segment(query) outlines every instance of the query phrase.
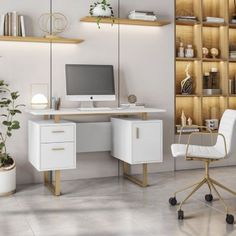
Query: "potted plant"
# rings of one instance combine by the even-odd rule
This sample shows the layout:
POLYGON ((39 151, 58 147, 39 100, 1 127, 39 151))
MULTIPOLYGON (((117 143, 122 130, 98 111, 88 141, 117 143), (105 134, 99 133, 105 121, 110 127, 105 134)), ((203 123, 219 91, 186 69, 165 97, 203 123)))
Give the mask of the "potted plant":
POLYGON ((93 3, 95 4, 90 5, 90 15, 96 17, 97 17, 97 23, 99 30, 100 28, 100 22, 103 17, 104 19, 104 17, 113 19, 113 24, 114 22, 114 12, 112 7, 111 4, 108 3, 107 0, 102 0, 99 2, 100 1, 93 3))
POLYGON ((14 130, 20 129, 20 123, 15 118, 16 114, 22 114, 19 108, 24 105, 19 104, 15 104, 19 96, 19 92, 13 92, 8 88, 8 84, 1 80, 0 81, 0 122, 1 120, 0 127, 0 196, 10 195, 15 192, 16 186, 16 168, 14 159, 10 155, 7 148, 7 143, 8 139, 12 136, 14 130))

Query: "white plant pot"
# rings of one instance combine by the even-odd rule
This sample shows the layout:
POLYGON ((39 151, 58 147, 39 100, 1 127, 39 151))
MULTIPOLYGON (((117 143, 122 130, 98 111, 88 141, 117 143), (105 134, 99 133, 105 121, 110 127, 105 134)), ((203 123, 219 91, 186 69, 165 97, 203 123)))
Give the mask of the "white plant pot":
POLYGON ((0 196, 6 196, 10 195, 14 193, 16 189, 16 169, 15 162, 11 167, 5 168, 0 168, 0 196))
POLYGON ((92 14, 94 15, 92 16, 101 17, 111 17, 112 13, 111 14, 111 9, 108 7, 106 5, 104 10, 102 4, 98 4, 93 10, 92 14))

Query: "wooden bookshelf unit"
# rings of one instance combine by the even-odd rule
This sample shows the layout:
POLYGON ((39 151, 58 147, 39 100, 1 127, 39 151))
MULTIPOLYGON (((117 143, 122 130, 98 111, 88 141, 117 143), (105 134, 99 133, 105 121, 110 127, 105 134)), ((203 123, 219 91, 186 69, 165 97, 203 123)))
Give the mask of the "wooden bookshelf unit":
POLYGON ((230 23, 235 12, 234 0, 176 0, 176 16, 197 16, 197 21, 180 20, 176 20, 176 59, 176 72, 175 81, 176 93, 175 112, 176 116, 175 121, 177 126, 181 124, 181 114, 183 110, 187 118, 191 117, 194 125, 205 125, 205 119, 211 119, 211 109, 216 109, 220 120, 225 109, 236 109, 236 94, 231 94, 229 90, 229 80, 234 80, 236 75, 236 59, 230 59, 229 49, 233 47, 233 51, 236 51, 236 24, 230 23), (221 90, 221 94, 211 95, 205 95, 203 92, 203 77, 205 72, 209 72, 212 68, 217 68, 218 74, 217 80, 221 90), (186 95, 181 95, 181 82, 185 77, 185 69, 187 64, 192 64, 189 71, 193 80, 193 89, 192 94, 186 95), (194 58, 179 58, 178 55, 179 42, 183 42, 185 47, 189 44, 193 45, 195 53, 194 58), (216 58, 204 57, 202 51, 203 46, 209 49, 216 48, 219 50, 219 54, 216 58), (205 22, 206 17, 216 17, 224 19, 224 23, 213 23, 205 22))

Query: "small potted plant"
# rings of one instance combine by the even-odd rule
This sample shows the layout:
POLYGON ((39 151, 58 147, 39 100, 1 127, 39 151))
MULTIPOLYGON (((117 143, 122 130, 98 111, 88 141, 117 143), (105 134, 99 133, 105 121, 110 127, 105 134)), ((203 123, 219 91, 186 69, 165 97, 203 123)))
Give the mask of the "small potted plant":
POLYGON ((93 3, 95 4, 90 5, 90 12, 89 12, 91 16, 97 17, 97 23, 99 30, 100 28, 100 22, 104 17, 113 19, 113 24, 114 22, 114 12, 112 7, 111 4, 108 3, 107 0, 102 0, 99 2, 100 1, 93 3))
POLYGON ((16 102, 19 96, 19 92, 13 92, 8 88, 8 84, 1 80, 0 81, 0 138, 0 196, 4 196, 9 195, 15 192, 16 186, 16 168, 14 159, 10 155, 7 149, 7 143, 8 139, 12 136, 14 130, 20 129, 20 123, 15 118, 16 114, 22 114, 19 108, 24 105, 18 104, 17 106, 16 102))

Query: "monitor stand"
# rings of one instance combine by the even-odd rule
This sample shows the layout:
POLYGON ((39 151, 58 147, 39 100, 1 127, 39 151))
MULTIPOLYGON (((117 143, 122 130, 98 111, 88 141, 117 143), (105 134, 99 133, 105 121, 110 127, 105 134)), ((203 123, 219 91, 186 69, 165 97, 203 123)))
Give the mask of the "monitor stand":
POLYGON ((82 101, 84 102, 80 102, 80 107, 78 107, 82 109, 85 108, 83 109, 90 108, 95 108, 96 106, 94 101, 82 101))
POLYGON ((87 101, 85 102, 81 102, 80 107, 79 109, 78 107, 78 110, 83 111, 108 111, 113 109, 109 107, 97 107, 95 106, 95 102, 93 101, 87 101))

